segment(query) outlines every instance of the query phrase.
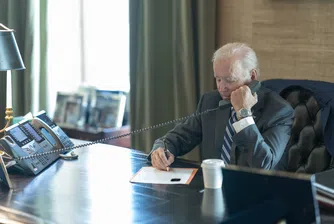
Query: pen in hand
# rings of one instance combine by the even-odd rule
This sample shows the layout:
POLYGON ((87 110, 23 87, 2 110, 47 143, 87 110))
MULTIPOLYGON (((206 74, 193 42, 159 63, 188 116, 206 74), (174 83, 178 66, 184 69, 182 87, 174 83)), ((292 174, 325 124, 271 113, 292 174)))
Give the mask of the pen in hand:
MULTIPOLYGON (((164 147, 164 152, 167 159, 168 161, 168 150, 167 145, 165 139, 163 139, 164 147)), ((166 171, 169 171, 170 167, 168 165, 166 168, 166 171)))

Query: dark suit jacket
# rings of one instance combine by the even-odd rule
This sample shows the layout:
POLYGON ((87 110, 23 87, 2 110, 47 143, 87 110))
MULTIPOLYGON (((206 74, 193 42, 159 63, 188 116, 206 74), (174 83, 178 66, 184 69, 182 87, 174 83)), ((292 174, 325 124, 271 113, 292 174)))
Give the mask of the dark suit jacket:
MULTIPOLYGON (((249 126, 233 136, 233 142, 231 152, 231 164, 252 167, 268 169, 273 169, 280 160, 284 151, 289 138, 294 115, 294 111, 288 103, 272 90, 262 87, 258 92, 258 103, 252 108, 255 124, 249 126)), ((185 154, 201 143, 201 159, 220 158, 225 130, 230 114, 230 107, 223 109, 219 109, 201 116, 193 117, 178 125, 174 129, 170 131, 162 138, 155 141, 152 151, 159 147, 163 147, 163 143, 161 139, 165 138, 169 151, 178 157, 185 154)), ((222 98, 216 89, 203 95, 198 105, 197 113, 216 108, 222 98)))
POLYGON ((299 86, 303 88, 307 89, 314 93, 314 96, 319 104, 321 108, 321 119, 322 127, 324 135, 324 139, 326 147, 329 153, 334 157, 334 119, 330 119, 333 117, 334 105, 334 100, 332 100, 334 95, 334 83, 324 82, 325 81, 302 80, 297 80, 275 79, 266 80, 261 83, 268 88, 273 90, 279 94, 287 87, 299 86))

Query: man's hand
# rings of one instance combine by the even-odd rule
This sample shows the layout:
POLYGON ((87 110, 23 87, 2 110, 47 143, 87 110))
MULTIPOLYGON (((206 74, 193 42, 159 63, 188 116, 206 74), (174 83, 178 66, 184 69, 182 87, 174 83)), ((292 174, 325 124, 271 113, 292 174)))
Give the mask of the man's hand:
POLYGON ((244 85, 235 90, 231 93, 231 102, 233 107, 235 111, 238 111, 243 108, 250 110, 257 102, 258 101, 256 93, 252 94, 250 88, 246 85, 244 85))
POLYGON ((168 151, 165 153, 165 149, 160 147, 152 152, 151 157, 151 162, 153 166, 154 167, 161 170, 167 170, 167 166, 168 167, 173 163, 175 158, 173 154, 168 151))

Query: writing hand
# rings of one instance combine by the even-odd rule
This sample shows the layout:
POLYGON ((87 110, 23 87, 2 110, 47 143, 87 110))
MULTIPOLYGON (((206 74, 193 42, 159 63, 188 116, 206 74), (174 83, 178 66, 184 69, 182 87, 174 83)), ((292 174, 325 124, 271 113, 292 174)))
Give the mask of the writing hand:
POLYGON ((167 170, 168 167, 173 163, 175 158, 174 155, 167 150, 167 152, 165 152, 165 149, 160 147, 152 152, 151 156, 151 160, 152 166, 160 170, 167 170))

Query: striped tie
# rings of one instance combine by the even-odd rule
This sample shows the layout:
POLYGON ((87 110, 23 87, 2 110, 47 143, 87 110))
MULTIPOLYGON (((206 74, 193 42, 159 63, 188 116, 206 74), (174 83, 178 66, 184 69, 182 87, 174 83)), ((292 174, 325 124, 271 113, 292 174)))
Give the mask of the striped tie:
POLYGON ((232 125, 233 123, 237 121, 237 118, 235 110, 234 110, 232 106, 231 111, 231 116, 226 127, 226 129, 224 137, 224 141, 223 143, 221 156, 227 165, 228 164, 230 163, 230 155, 232 143, 232 137, 235 133, 234 129, 232 125))

